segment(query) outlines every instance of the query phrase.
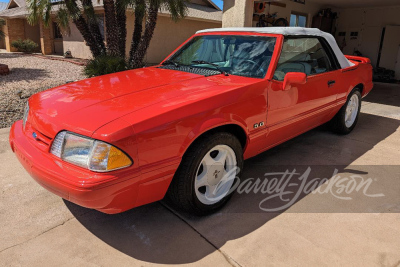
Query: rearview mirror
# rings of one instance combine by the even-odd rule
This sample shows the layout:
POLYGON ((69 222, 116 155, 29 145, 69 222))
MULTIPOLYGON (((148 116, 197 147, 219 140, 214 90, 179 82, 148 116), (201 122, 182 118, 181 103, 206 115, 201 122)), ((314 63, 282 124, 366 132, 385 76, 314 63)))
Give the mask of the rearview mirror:
POLYGON ((283 85, 283 90, 289 90, 292 86, 290 85, 295 84, 305 84, 307 80, 307 76, 305 73, 299 72, 287 72, 284 78, 283 85))

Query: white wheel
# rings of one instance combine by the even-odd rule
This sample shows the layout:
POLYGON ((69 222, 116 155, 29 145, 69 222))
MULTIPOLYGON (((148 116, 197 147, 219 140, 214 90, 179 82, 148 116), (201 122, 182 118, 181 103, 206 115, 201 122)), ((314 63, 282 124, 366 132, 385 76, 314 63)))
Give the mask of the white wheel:
POLYGON ((206 205, 212 205, 218 202, 228 194, 237 173, 237 164, 236 155, 233 149, 226 145, 217 145, 207 152, 198 166, 194 185, 197 198, 202 203, 206 205))
POLYGON ((361 98, 361 93, 358 89, 354 89, 350 94, 346 102, 330 122, 330 125, 333 131, 339 134, 349 134, 355 127, 357 123, 361 106, 362 96, 361 98))
POLYGON ((214 212, 225 205, 229 200, 232 195, 236 178, 240 178, 242 167, 243 169, 243 148, 238 138, 229 132, 213 132, 199 137, 189 148, 183 157, 180 165, 174 176, 167 193, 167 198, 176 206, 186 211, 200 215, 204 215, 214 212))
POLYGON ((345 123, 346 127, 350 128, 354 123, 357 117, 357 116, 359 109, 359 99, 357 95, 355 94, 353 94, 348 102, 346 107, 345 118, 345 123))

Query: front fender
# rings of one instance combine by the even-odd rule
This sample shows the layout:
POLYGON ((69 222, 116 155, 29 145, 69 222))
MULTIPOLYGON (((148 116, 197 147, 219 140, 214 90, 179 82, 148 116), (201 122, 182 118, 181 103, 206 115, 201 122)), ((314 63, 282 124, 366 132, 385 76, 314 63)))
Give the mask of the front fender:
POLYGON ((240 117, 234 114, 214 114, 213 116, 205 118, 197 124, 193 128, 186 137, 179 151, 179 155, 182 156, 194 141, 203 134, 215 128, 227 125, 236 125, 242 128, 244 132, 248 135, 248 128, 244 120, 240 117))

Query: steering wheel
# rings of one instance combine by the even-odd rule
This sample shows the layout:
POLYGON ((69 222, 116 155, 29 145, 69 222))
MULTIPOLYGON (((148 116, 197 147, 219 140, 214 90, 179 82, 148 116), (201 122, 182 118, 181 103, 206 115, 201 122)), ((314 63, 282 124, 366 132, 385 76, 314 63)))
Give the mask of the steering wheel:
POLYGON ((239 68, 241 68, 241 66, 247 64, 247 66, 246 65, 245 69, 252 70, 256 67, 259 67, 260 64, 252 60, 243 60, 238 63, 236 67, 239 68), (249 66, 249 62, 251 65, 251 67, 246 67, 249 66))

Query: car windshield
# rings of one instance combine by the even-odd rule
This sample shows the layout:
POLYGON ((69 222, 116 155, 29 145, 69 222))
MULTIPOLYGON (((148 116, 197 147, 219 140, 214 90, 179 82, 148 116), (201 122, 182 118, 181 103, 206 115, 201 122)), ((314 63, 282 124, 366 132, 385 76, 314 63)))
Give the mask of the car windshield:
POLYGON ((164 62, 162 67, 201 74, 208 76, 222 73, 226 75, 235 75, 258 78, 263 78, 268 70, 275 45, 276 37, 234 35, 205 35, 195 37, 185 45, 166 61, 164 62))

